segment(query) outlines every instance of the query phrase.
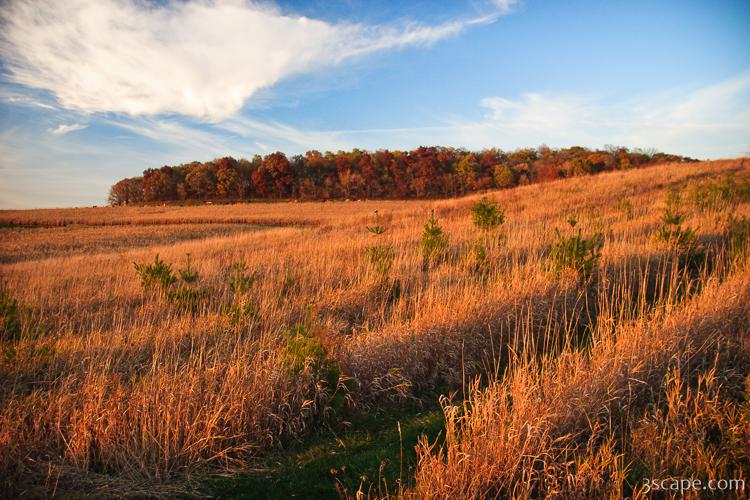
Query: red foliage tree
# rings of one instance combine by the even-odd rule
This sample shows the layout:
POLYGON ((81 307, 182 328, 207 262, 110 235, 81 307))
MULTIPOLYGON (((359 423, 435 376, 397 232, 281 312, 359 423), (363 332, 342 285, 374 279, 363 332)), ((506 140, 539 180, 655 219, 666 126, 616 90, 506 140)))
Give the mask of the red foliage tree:
POLYGON ((539 160, 534 165, 534 178, 536 182, 547 182, 559 179, 561 176, 561 170, 559 166, 555 164, 547 162, 543 160, 539 160))
POLYGON ((413 177, 411 181, 411 187, 415 196, 422 198, 438 195, 438 172, 439 164, 436 157, 435 148, 421 147, 409 154, 413 172, 413 177))
POLYGON ((262 168, 267 170, 272 176, 276 198, 282 198, 291 196, 294 180, 294 173, 288 160, 285 154, 281 152, 275 152, 265 157, 262 164, 262 168))
POLYGON ((219 198, 228 199, 238 199, 241 195, 242 190, 241 177, 238 171, 238 163, 234 158, 228 157, 224 157, 217 161, 216 176, 216 194, 219 198))
POLYGON ((149 169, 144 171, 143 178, 144 201, 148 202, 176 200, 178 198, 177 191, 178 177, 173 168, 169 166, 165 166, 158 169, 149 169))
POLYGON ((408 161, 408 156, 405 154, 398 151, 394 152, 392 160, 389 167, 395 186, 395 196, 401 198, 409 197, 412 193, 411 188, 411 183, 412 179, 408 161))
POLYGON ((216 192, 216 180, 213 165, 209 164, 198 164, 192 168, 185 177, 185 189, 189 198, 202 200, 214 197, 216 192))

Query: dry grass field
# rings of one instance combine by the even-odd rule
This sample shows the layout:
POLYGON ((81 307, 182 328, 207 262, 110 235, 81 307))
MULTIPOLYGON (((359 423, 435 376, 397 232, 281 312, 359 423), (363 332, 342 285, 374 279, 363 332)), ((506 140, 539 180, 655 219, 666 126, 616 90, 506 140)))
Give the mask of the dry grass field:
MULTIPOLYGON (((73 494, 123 495, 196 493, 216 474, 254 475, 293 444, 326 428, 355 428, 360 417, 440 402, 445 425, 439 439, 421 438, 412 470, 397 471, 396 479, 330 474, 324 478, 330 496, 431 498, 648 497, 643 478, 749 479, 750 471, 750 222, 750 159, 676 164, 570 179, 487 193, 504 212, 504 223, 486 230, 473 225, 471 210, 483 195, 447 200, 253 204, 0 211, 1 348, 0 359, 0 489, 15 497, 73 494), (443 233, 424 236, 432 212, 443 233)), ((389 461, 398 465, 414 448, 404 444, 389 461)))

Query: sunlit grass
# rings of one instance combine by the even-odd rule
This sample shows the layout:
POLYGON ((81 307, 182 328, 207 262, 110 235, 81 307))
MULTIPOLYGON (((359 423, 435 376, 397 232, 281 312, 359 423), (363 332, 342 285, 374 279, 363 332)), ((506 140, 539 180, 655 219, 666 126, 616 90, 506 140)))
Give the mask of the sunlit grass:
MULTIPOLYGON (((0 247, 2 286, 19 311, 0 358, 0 474, 8 491, 38 494, 82 491, 92 485, 105 491, 177 491, 189 482, 220 472, 236 474, 287 450, 291 443, 334 424, 405 402, 446 395, 447 441, 442 455, 426 443, 419 449, 419 466, 392 495, 530 495, 580 486, 595 492, 625 487, 631 451, 624 444, 637 424, 658 404, 674 359, 687 352, 710 358, 719 324, 727 338, 734 337, 750 281, 741 264, 728 264, 727 232, 732 221, 750 215, 747 203, 739 201, 729 213, 715 213, 685 201, 686 224, 694 229, 708 264, 686 269, 672 245, 656 237, 669 189, 690 190, 695 184, 733 172, 739 178, 750 175, 748 160, 670 165, 529 186, 491 193, 505 220, 490 231, 473 225, 471 209, 483 195, 448 200, 254 204, 178 207, 135 207, 0 212, 0 223, 56 226, 26 230, 8 229, 0 247), (177 272, 187 263, 197 279, 184 285, 203 294, 190 308, 175 307, 175 298, 144 289, 132 263, 152 263, 156 255, 177 272), (584 235, 601 235, 601 253, 584 273, 575 265, 555 271, 550 250, 572 216, 584 235), (439 254, 424 255, 423 235, 432 213, 441 230, 439 254), (252 282, 239 291, 237 264, 252 282), (375 209, 384 232, 371 233, 375 209), (482 377, 475 390, 467 388, 475 375, 482 377), (248 231, 227 228, 262 223, 248 231), (633 400, 633 387, 649 396, 633 400), (594 435, 595 448, 579 444, 594 435), (698 338, 709 343, 696 352, 698 338), (389 249, 374 256, 371 247, 389 249), (624 421, 627 434, 616 432, 624 421)), ((377 497, 385 494, 376 479, 362 490, 377 497)))

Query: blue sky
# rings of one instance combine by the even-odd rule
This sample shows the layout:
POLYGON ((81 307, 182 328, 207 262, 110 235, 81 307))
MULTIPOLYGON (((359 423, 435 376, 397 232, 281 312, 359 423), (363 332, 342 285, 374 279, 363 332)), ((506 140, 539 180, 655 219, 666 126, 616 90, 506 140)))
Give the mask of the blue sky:
POLYGON ((750 1, 612 1, 474 0, 396 2, 370 0, 149 2, 122 0, 10 0, 0 13, 0 208, 103 205, 110 184, 123 177, 138 175, 146 168, 229 155, 248 157, 278 150, 293 154, 312 149, 408 149, 422 145, 446 145, 475 149, 581 145, 595 148, 610 144, 655 149, 702 158, 734 157, 750 153, 750 1))

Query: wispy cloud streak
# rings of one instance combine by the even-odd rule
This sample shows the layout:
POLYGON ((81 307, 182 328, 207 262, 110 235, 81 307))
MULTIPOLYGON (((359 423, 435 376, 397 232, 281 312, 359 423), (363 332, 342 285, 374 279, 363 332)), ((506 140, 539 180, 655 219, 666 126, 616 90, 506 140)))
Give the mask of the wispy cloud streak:
POLYGON ((397 25, 366 25, 342 22, 334 23, 286 14, 271 5, 234 0, 210 0, 194 2, 171 1, 157 6, 134 0, 18 0, 7 5, 0 12, 0 46, 5 64, 13 81, 26 86, 51 91, 63 107, 84 112, 110 112, 140 115, 176 113, 214 122, 235 114, 258 91, 293 75, 312 71, 379 51, 429 45, 460 32, 469 26, 490 22, 510 10, 512 2, 502 0, 492 14, 433 26, 417 23, 397 25))
POLYGON ((50 129, 50 133, 54 135, 63 135, 72 132, 84 129, 88 125, 74 123, 72 124, 61 124, 57 127, 53 129, 50 129))

